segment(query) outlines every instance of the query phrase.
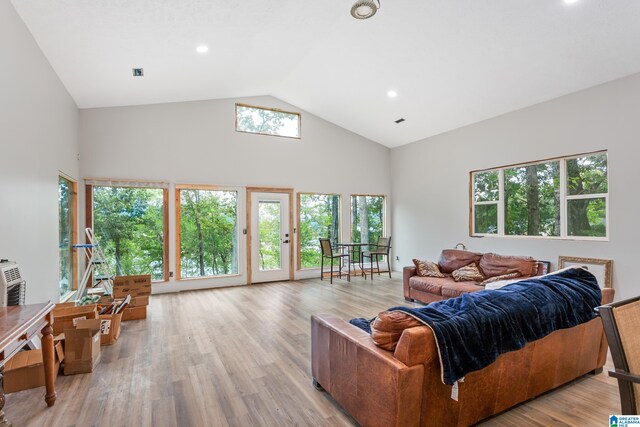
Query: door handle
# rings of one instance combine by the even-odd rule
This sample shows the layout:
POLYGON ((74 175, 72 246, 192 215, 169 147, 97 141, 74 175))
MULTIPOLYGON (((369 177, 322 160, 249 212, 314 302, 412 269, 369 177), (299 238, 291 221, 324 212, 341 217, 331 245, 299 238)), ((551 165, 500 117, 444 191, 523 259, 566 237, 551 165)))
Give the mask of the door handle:
POLYGON ((288 243, 291 241, 287 240, 283 240, 282 243, 288 243))

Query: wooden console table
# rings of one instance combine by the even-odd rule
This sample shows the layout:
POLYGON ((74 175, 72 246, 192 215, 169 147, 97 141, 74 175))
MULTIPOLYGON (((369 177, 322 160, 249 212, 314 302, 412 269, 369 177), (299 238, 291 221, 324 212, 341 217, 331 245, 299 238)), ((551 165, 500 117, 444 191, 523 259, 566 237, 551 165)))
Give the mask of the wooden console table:
POLYGON ((38 332, 42 332, 42 349, 46 388, 45 401, 48 406, 54 405, 56 398, 54 386, 55 376, 54 368, 55 364, 52 329, 53 317, 52 312, 54 305, 50 303, 4 307, 0 307, 0 427, 12 425, 5 419, 4 410, 5 399, 3 386, 4 364, 16 353, 38 332))

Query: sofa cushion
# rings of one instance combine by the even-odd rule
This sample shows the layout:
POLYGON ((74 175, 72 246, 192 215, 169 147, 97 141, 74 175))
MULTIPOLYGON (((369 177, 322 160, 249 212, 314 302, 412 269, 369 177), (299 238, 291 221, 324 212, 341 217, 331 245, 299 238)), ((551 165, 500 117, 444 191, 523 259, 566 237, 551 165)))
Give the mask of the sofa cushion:
POLYGON ((452 274, 452 276, 456 282, 467 281, 480 281, 484 280, 484 276, 482 274, 479 270, 475 262, 455 270, 452 274))
POLYGON ((512 272, 514 273, 510 273, 492 277, 488 278, 480 283, 481 286, 485 286, 488 284, 500 281, 505 281, 518 278, 522 276, 521 275, 520 272, 512 272))
POLYGON ((480 270, 486 278, 491 277, 498 276, 515 272, 519 272, 523 276, 531 276, 535 274, 537 269, 536 260, 530 257, 512 256, 507 256, 491 253, 487 253, 482 256, 479 263, 480 270))
POLYGON ((371 325, 371 337, 376 344, 383 349, 391 351, 395 350, 397 344, 404 330, 410 328, 418 326, 424 326, 421 322, 403 312, 393 311, 385 311, 378 314, 371 325))
POLYGON ((424 277, 446 277, 441 273, 437 264, 433 262, 420 260, 416 259, 413 259, 413 262, 416 267, 416 275, 424 277))
POLYGON ((412 276, 409 280, 409 288, 417 290, 423 292, 430 293, 436 295, 441 295, 441 289, 444 284, 449 282, 454 283, 453 279, 449 276, 442 278, 428 277, 412 276))
POLYGON ((441 272, 450 274, 454 271, 471 263, 474 262, 478 263, 483 254, 466 251, 451 249, 444 249, 441 254, 438 262, 441 272))
POLYGON ((448 283, 444 283, 441 288, 441 296, 448 298, 455 298, 461 296, 462 294, 474 292, 484 290, 485 287, 479 286, 479 282, 469 281, 463 282, 459 282, 449 281, 448 283))

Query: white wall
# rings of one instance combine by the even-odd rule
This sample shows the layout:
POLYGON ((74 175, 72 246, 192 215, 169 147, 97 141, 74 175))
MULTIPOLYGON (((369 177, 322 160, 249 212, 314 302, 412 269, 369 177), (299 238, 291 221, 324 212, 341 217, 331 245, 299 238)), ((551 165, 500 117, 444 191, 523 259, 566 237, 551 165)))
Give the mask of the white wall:
POLYGON ((78 148, 78 111, 74 103, 13 7, 8 0, 0 0, 0 192, 2 199, 0 210, 0 257, 19 262, 22 276, 27 282, 27 303, 52 301, 57 302, 59 297, 58 278, 58 170, 77 180, 79 169, 77 158, 78 148))
MULTIPOLYGON (((80 110, 81 174, 84 178, 90 177, 169 181, 173 185, 183 183, 240 186, 268 186, 293 188, 297 192, 339 193, 343 195, 342 229, 346 240, 349 235, 349 193, 390 194, 389 149, 303 111, 302 116, 302 136, 299 140, 241 133, 235 131, 235 102, 294 111, 301 110, 272 97, 247 98, 80 110)), ((246 283, 246 277, 226 279, 204 279, 175 282, 154 285, 154 292, 174 291, 194 288, 246 283)), ((170 195, 170 270, 175 271, 175 207, 172 187, 170 195)), ((295 274, 297 278, 317 276, 318 272, 302 272, 295 274)), ((245 227, 243 215, 241 228, 245 227)))
POLYGON ((396 254, 400 256, 400 264, 410 265, 413 257, 436 259, 441 251, 463 241, 470 250, 526 255, 556 263, 559 255, 613 259, 613 286, 618 300, 640 294, 640 286, 636 271, 639 258, 640 229, 638 222, 640 199, 637 190, 640 180, 637 166, 640 153, 640 73, 632 76, 579 92, 395 149, 391 151, 393 210, 393 228, 396 254), (604 242, 518 238, 469 238, 469 171, 559 156, 608 149, 610 201, 610 241, 604 242))

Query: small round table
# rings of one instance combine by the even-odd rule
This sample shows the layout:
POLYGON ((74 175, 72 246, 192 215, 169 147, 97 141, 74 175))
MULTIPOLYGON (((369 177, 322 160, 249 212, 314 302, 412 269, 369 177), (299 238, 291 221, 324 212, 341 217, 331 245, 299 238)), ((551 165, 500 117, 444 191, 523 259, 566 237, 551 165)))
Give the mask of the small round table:
POLYGON ((361 275, 366 279, 366 273, 363 267, 362 257, 361 255, 363 246, 368 246, 368 243, 348 242, 341 242, 336 244, 337 247, 347 248, 348 251, 350 251, 351 259, 351 263, 353 266, 355 272, 355 264, 357 264, 361 271, 361 275))

